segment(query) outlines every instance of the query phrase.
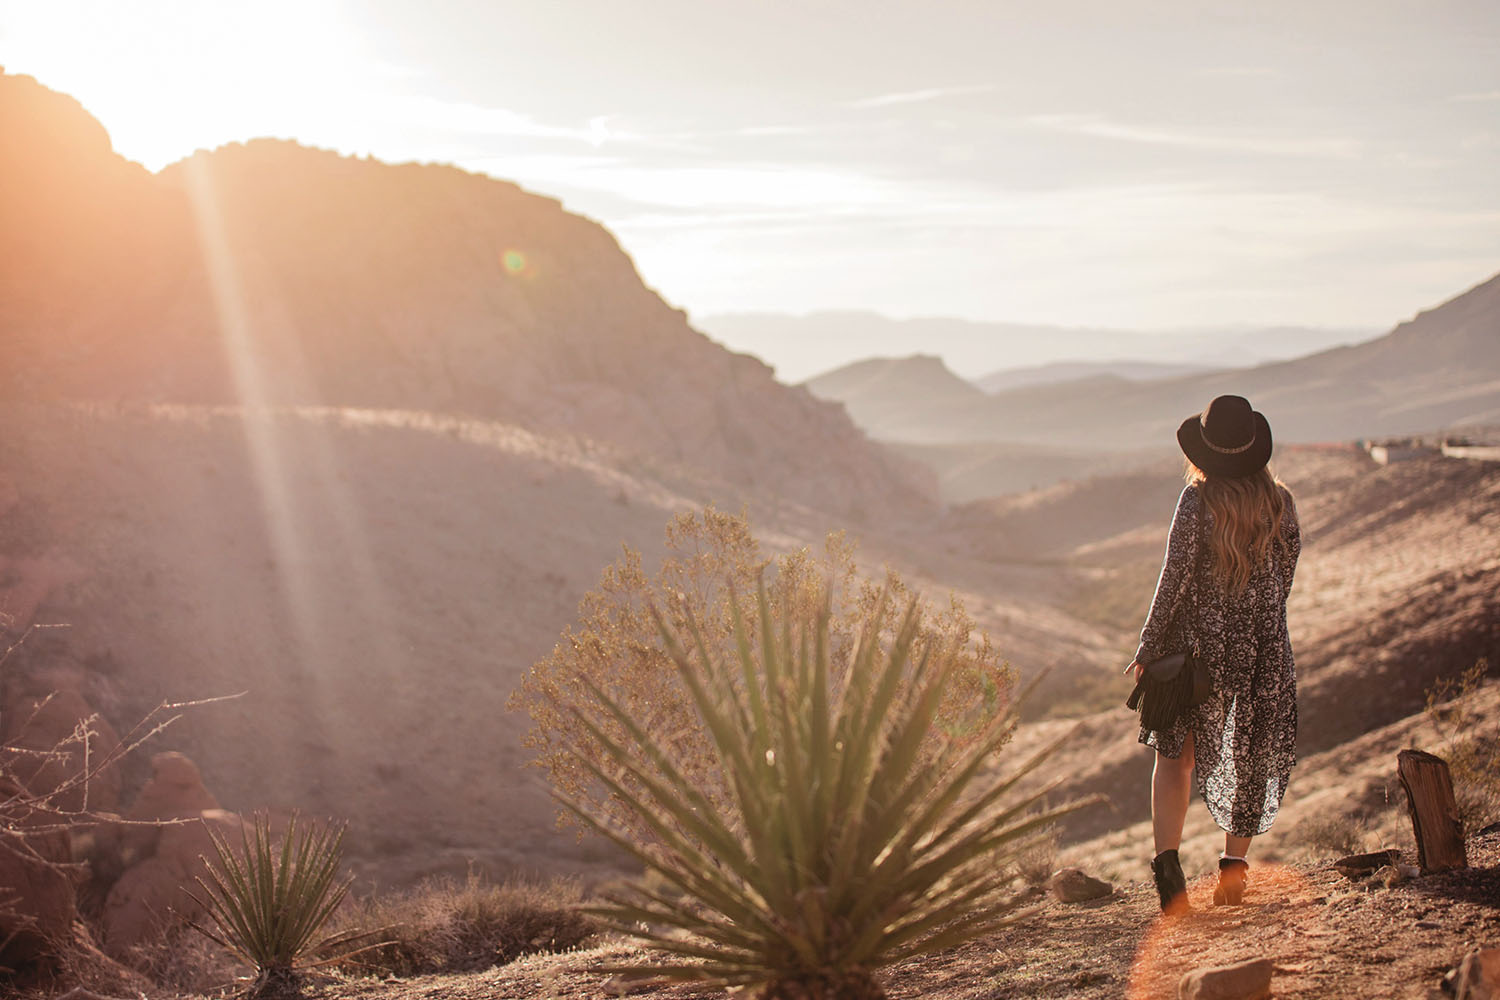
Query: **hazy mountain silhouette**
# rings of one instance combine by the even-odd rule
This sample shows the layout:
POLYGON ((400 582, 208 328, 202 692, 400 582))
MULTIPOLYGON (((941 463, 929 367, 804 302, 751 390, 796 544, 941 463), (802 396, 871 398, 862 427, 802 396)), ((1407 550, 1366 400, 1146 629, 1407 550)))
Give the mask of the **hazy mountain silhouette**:
POLYGON ((1064 382, 1100 375, 1113 375, 1132 381, 1146 381, 1201 373, 1208 370, 1210 366, 1195 364, 1179 364, 1117 359, 1102 361, 1064 361, 1029 367, 1002 369, 973 380, 974 384, 989 393, 996 393, 1023 386, 1064 382))
POLYGON ((842 510, 857 495, 863 508, 926 509, 931 487, 921 472, 867 442, 838 407, 776 382, 766 364, 715 345, 641 282, 629 258, 606 229, 518 186, 444 166, 382 163, 265 139, 201 152, 154 175, 114 154, 105 130, 75 102, 23 76, 0 76, 0 115, 7 124, 0 165, 0 331, 8 348, 0 392, 9 397, 394 407, 457 413, 574 433, 823 507, 842 510))
POLYGON ((895 353, 905 345, 921 345, 922 350, 943 356, 954 369, 969 372, 990 372, 1043 365, 1061 360, 1092 361, 1099 358, 1127 358, 1139 361, 1220 369, 1296 357, 1336 345, 1360 342, 1378 334, 1374 329, 1236 325, 1162 330, 1110 329, 1027 323, 973 321, 948 317, 893 318, 869 311, 826 311, 800 315, 753 313, 710 315, 696 320, 709 335, 740 346, 754 345, 766 358, 799 358, 797 364, 777 364, 786 380, 804 380, 845 365, 849 360, 895 353))
POLYGON ((810 382, 816 393, 845 402, 856 421, 880 439, 917 443, 996 441, 1080 447, 1142 447, 1155 441, 1170 445, 1176 425, 1219 393, 1244 394, 1269 415, 1280 441, 1320 441, 1430 431, 1454 425, 1500 424, 1500 275, 1394 328, 1391 332, 1370 342, 1327 350, 1301 358, 1254 367, 1141 382, 1102 374, 1063 383, 1025 386, 982 398, 950 393, 932 394, 922 406, 918 394, 887 385, 883 394, 866 393, 839 380, 810 382), (900 407, 884 405, 883 396, 902 400, 900 407))

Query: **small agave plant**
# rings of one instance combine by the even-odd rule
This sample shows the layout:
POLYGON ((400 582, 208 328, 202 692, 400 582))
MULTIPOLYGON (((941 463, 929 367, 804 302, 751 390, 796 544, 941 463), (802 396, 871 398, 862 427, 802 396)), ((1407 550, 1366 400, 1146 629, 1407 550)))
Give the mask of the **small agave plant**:
MULTIPOLYGON (((914 604, 887 645, 876 632, 884 607, 873 615, 843 670, 830 663, 828 607, 810 621, 774 623, 762 584, 758 636, 749 636, 738 603, 734 610, 736 653, 720 663, 690 616, 683 637, 659 620, 662 639, 713 742, 730 805, 718 809, 674 762, 670 750, 596 686, 591 692, 625 736, 617 740, 580 711, 578 717, 607 750, 606 766, 591 765, 592 774, 655 832, 657 843, 643 846, 577 800, 558 796, 582 821, 639 859, 651 878, 608 893, 589 912, 664 955, 651 973, 752 991, 765 1000, 877 1000, 885 995, 875 973, 883 967, 993 932, 1021 915, 1010 887, 1017 859, 1043 829, 1083 803, 1037 811, 1050 786, 1024 796, 1007 796, 1049 749, 1004 779, 991 776, 991 761, 1015 729, 1014 713, 1000 713, 974 738, 923 744, 938 718, 942 690, 956 659, 939 649, 912 654, 919 623, 914 604)), ((642 972, 615 966, 601 971, 642 972)))
POLYGON ((204 859, 209 878, 196 877, 202 895, 188 893, 206 915, 211 926, 189 919, 194 929, 255 967, 257 976, 247 995, 253 998, 295 996, 299 994, 302 969, 339 961, 362 949, 355 944, 372 936, 365 931, 325 935, 324 928, 346 895, 352 878, 338 879, 344 828, 311 824, 299 829, 294 815, 279 845, 274 844, 268 815, 257 812, 249 828, 243 828, 241 849, 237 851, 219 831, 208 827, 218 863, 204 859))

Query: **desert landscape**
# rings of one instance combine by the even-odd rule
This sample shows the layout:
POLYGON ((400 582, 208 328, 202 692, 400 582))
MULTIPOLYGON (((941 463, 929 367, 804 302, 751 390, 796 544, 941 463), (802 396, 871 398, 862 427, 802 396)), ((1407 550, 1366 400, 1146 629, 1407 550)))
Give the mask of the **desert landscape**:
MULTIPOLYGON (((1044 365, 1017 349, 1013 367, 970 382, 932 355, 869 358, 791 385, 759 358, 725 348, 645 284, 615 234, 550 197, 450 165, 389 163, 266 138, 202 151, 153 173, 115 153, 106 129, 74 99, 21 74, 0 75, 0 625, 0 739, 8 756, 0 809, 36 791, 11 781, 91 780, 68 809, 89 819, 59 833, 32 815, 0 829, 6 844, 47 841, 42 857, 0 854, 0 992, 41 996, 225 996, 245 991, 249 973, 182 923, 209 836, 261 810, 284 832, 292 814, 347 823, 342 867, 354 880, 340 920, 425 886, 566 885, 570 908, 641 872, 628 850, 559 825, 559 806, 525 739, 534 722, 511 699, 533 666, 568 641, 587 595, 628 551, 654 573, 674 518, 710 510, 744 516, 767 560, 821 551, 830 533, 844 532, 861 578, 894 572, 937 607, 957 599, 1023 683, 1042 675, 996 768, 1064 739, 1022 789, 1049 787, 1043 806, 1097 797, 1097 804, 1056 819, 1010 878, 1030 914, 973 942, 895 964, 884 983, 889 997, 1172 997, 1195 968, 1265 960, 1277 997, 1429 997, 1472 950, 1500 946, 1500 801, 1494 772, 1454 770, 1470 815, 1467 869, 1423 874, 1395 759, 1408 746, 1493 763, 1500 736, 1500 459, 1443 450, 1442 441, 1500 442, 1500 274, 1366 337, 1282 329, 1273 354, 1238 367, 1199 358, 1044 365), (1220 830, 1195 807, 1183 839, 1195 911, 1160 919, 1150 885, 1150 767, 1122 677, 1149 605, 1182 472, 1171 434, 1182 417, 1228 391, 1250 396, 1276 423, 1275 471, 1295 494, 1304 548, 1288 610, 1298 670, 1298 763, 1281 818, 1255 845, 1251 906, 1226 910, 1207 903, 1220 830), (97 775, 84 754, 110 751, 165 704, 176 720, 97 775), (1073 867, 1110 884, 1086 901, 1049 888, 1052 872, 1073 867), (1399 851, 1375 876, 1334 866, 1343 855, 1399 851), (1382 463, 1367 444, 1409 438, 1411 455, 1382 463), (42 768, 28 756, 74 746, 42 768)), ((434 997, 722 996, 722 990, 656 979, 654 953, 592 926, 569 938, 547 925, 508 951, 487 940, 469 965, 309 971, 306 995, 394 1000, 434 997)))

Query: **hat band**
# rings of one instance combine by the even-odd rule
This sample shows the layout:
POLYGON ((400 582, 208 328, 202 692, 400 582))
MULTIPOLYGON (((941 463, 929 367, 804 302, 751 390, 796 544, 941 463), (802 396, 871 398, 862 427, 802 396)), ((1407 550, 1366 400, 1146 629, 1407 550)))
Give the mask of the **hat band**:
POLYGON ((1207 446, 1214 451, 1221 454, 1230 455, 1243 453, 1253 446, 1256 440, 1256 435, 1253 431, 1251 438, 1243 445, 1231 448, 1221 447, 1208 438, 1200 417, 1200 428, 1203 428, 1202 439, 1207 446))

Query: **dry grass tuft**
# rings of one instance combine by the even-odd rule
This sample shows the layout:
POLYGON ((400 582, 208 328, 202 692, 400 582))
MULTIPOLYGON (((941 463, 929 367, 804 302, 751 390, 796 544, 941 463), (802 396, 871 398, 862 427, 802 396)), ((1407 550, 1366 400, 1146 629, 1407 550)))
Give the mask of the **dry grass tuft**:
POLYGON ((1500 819, 1500 723, 1480 709, 1480 693, 1486 682, 1489 662, 1482 658, 1458 677, 1441 679, 1427 693, 1427 714, 1443 737, 1444 744, 1439 753, 1446 757, 1452 778, 1459 811, 1465 830, 1476 831, 1500 819))
POLYGON ((244 968, 243 963, 225 949, 186 927, 169 926, 153 937, 130 948, 125 957, 125 963, 160 987, 178 994, 201 995, 212 993, 236 982, 244 968))
POLYGON ((1367 830, 1353 815, 1331 812, 1313 815, 1299 823, 1294 836, 1315 858, 1340 857, 1358 853, 1364 850, 1367 830))
POLYGON ((1049 828, 1034 840, 1033 844, 1021 853, 1016 862, 1017 874, 1029 886, 1044 886, 1058 867, 1058 837, 1055 828, 1049 828))
POLYGON ((449 877, 431 879, 403 893, 368 899, 348 911, 340 921, 345 927, 384 928, 376 939, 387 943, 362 952, 342 965, 347 971, 404 976, 429 973, 469 972, 505 964, 526 953, 562 951, 581 946, 598 932, 597 923, 577 910, 583 896, 576 881, 489 883, 472 873, 462 881, 449 877))

